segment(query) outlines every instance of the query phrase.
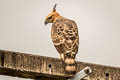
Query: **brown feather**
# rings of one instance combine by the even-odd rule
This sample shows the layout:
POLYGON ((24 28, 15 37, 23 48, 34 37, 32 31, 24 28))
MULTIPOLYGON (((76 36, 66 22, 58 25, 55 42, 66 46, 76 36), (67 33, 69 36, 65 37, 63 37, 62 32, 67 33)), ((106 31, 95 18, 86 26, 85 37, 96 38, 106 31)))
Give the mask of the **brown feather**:
POLYGON ((65 62, 66 66, 65 68, 66 72, 70 73, 74 73, 76 71, 75 62, 75 57, 78 51, 79 41, 78 31, 76 23, 72 20, 70 20, 61 16, 60 15, 57 11, 56 13, 56 3, 55 5, 52 12, 48 14, 48 15, 45 20, 45 25, 49 24, 47 23, 52 23, 52 26, 51 35, 53 43, 56 49, 60 55, 60 58, 65 62))
POLYGON ((66 63, 66 67, 65 68, 67 72, 74 72, 76 71, 75 62, 75 57, 78 51, 79 41, 78 31, 76 23, 74 21, 67 19, 63 17, 59 17, 61 18, 58 18, 53 22, 52 27, 51 34, 52 40, 54 44, 54 45, 58 52, 61 56, 62 60, 66 63))

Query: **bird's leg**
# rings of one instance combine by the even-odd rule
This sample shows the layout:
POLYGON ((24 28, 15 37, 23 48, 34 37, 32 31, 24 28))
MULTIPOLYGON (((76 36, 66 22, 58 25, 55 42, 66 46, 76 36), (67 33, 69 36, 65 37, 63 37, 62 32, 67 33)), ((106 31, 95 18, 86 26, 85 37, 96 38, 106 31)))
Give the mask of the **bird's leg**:
POLYGON ((60 55, 60 58, 63 62, 64 60, 64 54, 62 52, 60 55))

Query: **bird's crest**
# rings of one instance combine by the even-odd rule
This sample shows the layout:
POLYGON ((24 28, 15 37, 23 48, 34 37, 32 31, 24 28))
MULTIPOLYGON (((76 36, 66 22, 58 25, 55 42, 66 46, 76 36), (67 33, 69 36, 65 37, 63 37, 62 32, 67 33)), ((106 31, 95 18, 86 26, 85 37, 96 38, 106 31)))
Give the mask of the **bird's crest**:
POLYGON ((56 8, 57 4, 55 4, 53 8, 53 12, 57 11, 56 10, 56 8))

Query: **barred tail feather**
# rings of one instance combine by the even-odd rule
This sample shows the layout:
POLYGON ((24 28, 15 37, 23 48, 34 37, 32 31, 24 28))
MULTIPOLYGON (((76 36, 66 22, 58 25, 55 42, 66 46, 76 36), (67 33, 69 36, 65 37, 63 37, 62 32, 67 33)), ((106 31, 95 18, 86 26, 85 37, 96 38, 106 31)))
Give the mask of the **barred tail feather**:
POLYGON ((66 67, 65 65, 65 70, 67 74, 74 75, 76 72, 75 59, 71 58, 66 58, 65 61, 66 67))

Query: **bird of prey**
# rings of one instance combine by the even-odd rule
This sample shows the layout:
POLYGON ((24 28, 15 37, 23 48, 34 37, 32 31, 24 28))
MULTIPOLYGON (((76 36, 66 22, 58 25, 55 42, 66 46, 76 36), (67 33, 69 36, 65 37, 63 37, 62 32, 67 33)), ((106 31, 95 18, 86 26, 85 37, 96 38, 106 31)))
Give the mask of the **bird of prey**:
POLYGON ((51 13, 49 13, 45 20, 45 25, 49 23, 52 23, 51 33, 51 37, 54 45, 56 49, 60 55, 60 59, 64 62, 66 66, 65 65, 65 70, 68 74, 72 74, 72 75, 76 73, 75 58, 78 51, 79 41, 78 29, 76 24, 75 21, 68 19, 60 15, 56 10, 56 5, 58 4, 55 4, 51 13))

